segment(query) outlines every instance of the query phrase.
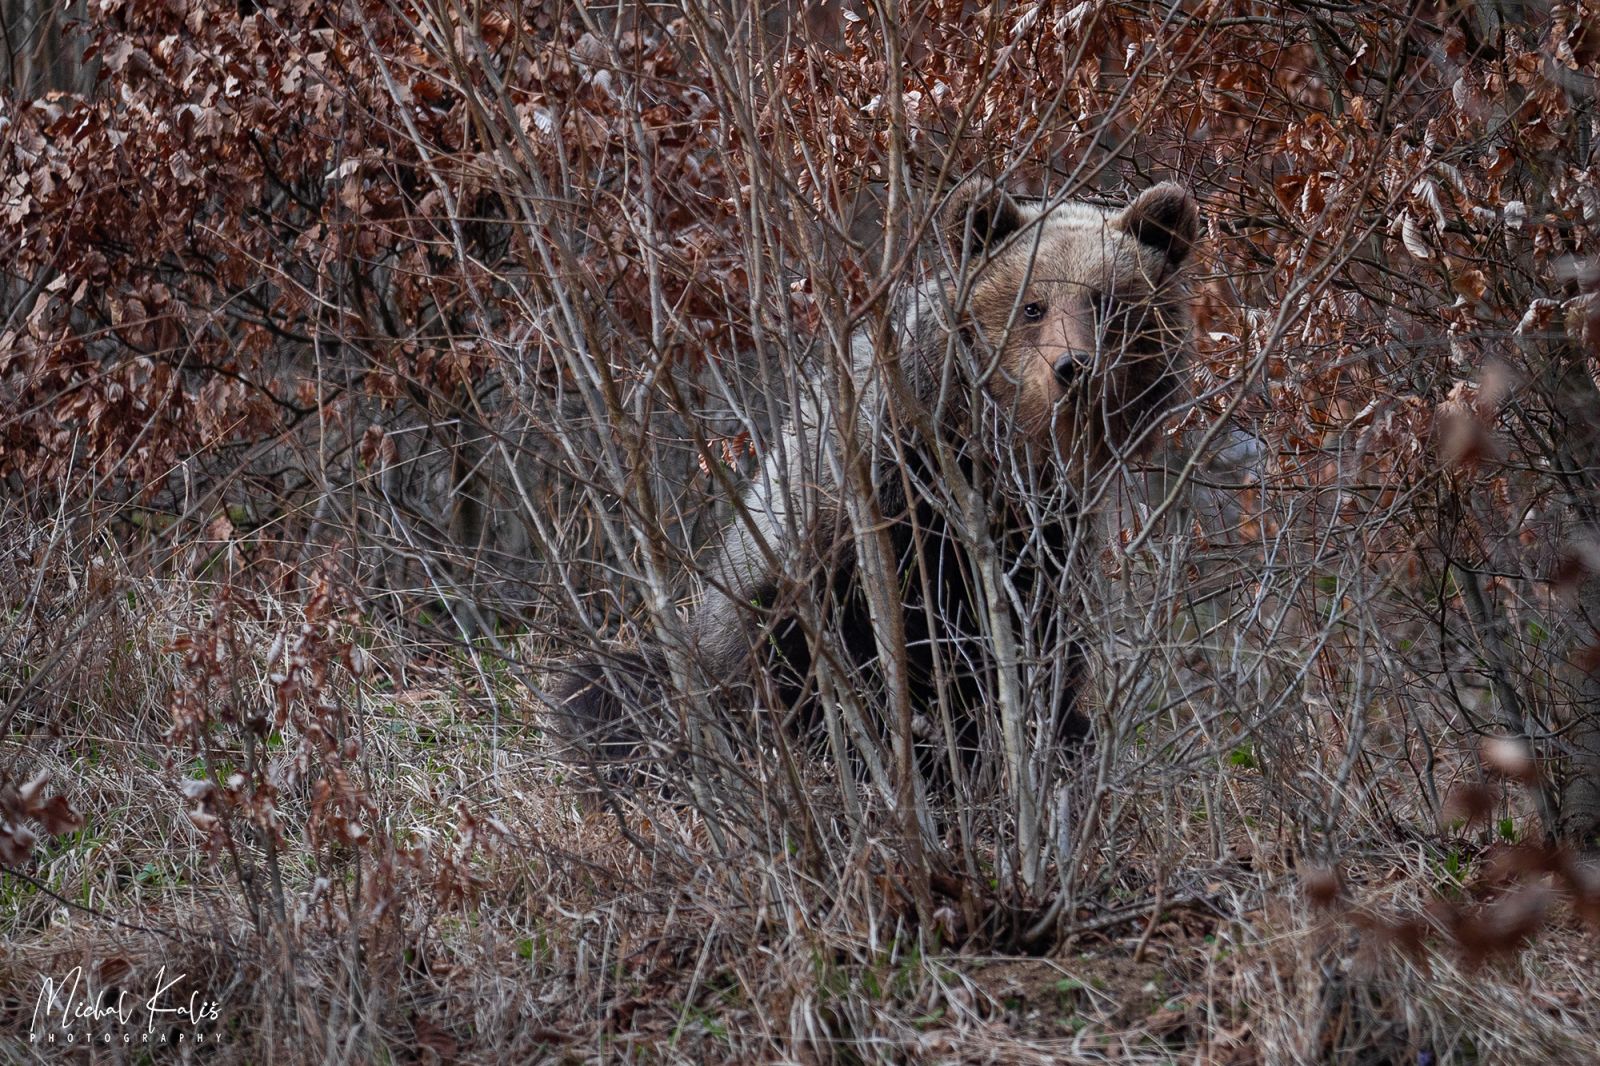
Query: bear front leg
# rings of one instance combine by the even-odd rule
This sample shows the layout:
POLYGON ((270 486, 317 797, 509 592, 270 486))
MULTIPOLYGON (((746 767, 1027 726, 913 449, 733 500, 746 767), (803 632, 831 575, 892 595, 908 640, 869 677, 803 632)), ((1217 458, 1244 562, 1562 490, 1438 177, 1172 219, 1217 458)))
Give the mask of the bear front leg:
POLYGON ((638 754, 643 740, 654 733, 660 715, 667 713, 666 678, 660 662, 638 650, 612 650, 602 659, 568 663, 556 668, 550 704, 556 728, 568 746, 589 762, 622 762, 638 754))

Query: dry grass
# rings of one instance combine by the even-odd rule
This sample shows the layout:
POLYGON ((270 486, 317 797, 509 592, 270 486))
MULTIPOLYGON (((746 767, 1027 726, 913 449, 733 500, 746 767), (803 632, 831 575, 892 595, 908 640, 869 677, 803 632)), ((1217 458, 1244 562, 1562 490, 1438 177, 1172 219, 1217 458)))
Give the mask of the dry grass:
MULTIPOLYGON (((1599 404, 1593 5, 791 3, 471 4, 244 5, 198 0, 186 5, 93 4, 94 85, 13 101, 0 125, 0 615, 0 1045, 14 1060, 237 1061, 1584 1063, 1597 1058, 1600 876, 1544 839, 1600 840, 1599 404), (541 727, 539 685, 550 663, 683 634, 679 607, 715 578, 714 543, 807 392, 852 393, 852 335, 889 336, 895 294, 955 274, 935 231, 952 187, 995 176, 1030 194, 1119 203, 1169 177, 1193 191, 1204 219, 1184 380, 1159 436, 1073 502, 1072 563, 1023 610, 1011 578, 984 592, 998 665, 1005 617, 1029 619, 974 726, 984 758, 918 797, 910 717, 852 721, 848 683, 817 701, 834 731, 833 766, 730 694, 739 681, 679 654, 658 741, 700 758, 654 765, 668 789, 579 774, 541 727), (1085 645, 1095 743, 1073 763, 1027 732, 1076 642, 1085 645), (75 973, 131 1014, 84 1019, 48 996, 75 973), (194 1036, 189 1019, 139 1007, 152 996, 204 1013, 200 1044, 146 1044, 136 1033, 194 1036)), ((892 404, 861 438, 825 442, 830 464, 895 439, 892 404)), ((1053 521, 1069 503, 1053 486, 993 483, 1053 521)), ((995 549, 979 527, 962 551, 995 549)))
MULTIPOLYGON (((636 795, 613 806, 585 800, 550 754, 514 672, 479 654, 408 645, 396 634, 364 632, 374 669, 338 681, 358 720, 371 839, 360 845, 316 839, 313 786, 295 778, 296 744, 273 741, 265 773, 281 787, 283 920, 263 917, 232 864, 261 873, 261 837, 241 828, 224 849, 191 818, 186 785, 209 771, 169 743, 167 707, 184 674, 173 640, 210 622, 208 585, 138 579, 103 558, 95 569, 65 565, 34 604, 14 608, 5 662, 10 693, 26 691, 3 756, 14 778, 45 774, 85 817, 82 830, 42 843, 25 879, 5 874, 1 968, 6 1056, 19 1061, 264 1061, 1339 1062, 1586 1062, 1600 1039, 1595 940, 1561 904, 1529 948, 1469 969, 1439 935, 1409 956, 1344 911, 1309 907, 1291 856, 1245 814, 1264 785, 1258 768, 1225 762, 1217 786, 1239 800, 1216 809, 1228 851, 1213 855, 1215 827, 1193 818, 1154 851, 1119 854, 1128 886, 1167 871, 1151 889, 1088 901, 1043 957, 995 954, 980 935, 953 947, 896 895, 894 853, 872 838, 857 843, 835 884, 817 883, 785 852, 762 849, 757 832, 718 845, 701 815, 681 804, 636 795), (201 1047, 122 1045, 115 1022, 80 1022, 69 1028, 114 1041, 96 1048, 29 1041, 43 979, 65 980, 77 966, 97 984, 147 994, 165 980, 220 1005, 201 1047), (53 648, 52 684, 20 687, 22 663, 53 648)), ((1374 838, 1342 868, 1344 897, 1375 916, 1407 913, 1454 892, 1451 870, 1470 880, 1472 840, 1374 838)), ((298 626, 297 608, 283 600, 245 634, 257 652, 241 675, 265 694, 271 683, 263 656, 277 631, 298 626)), ((243 758, 219 737, 210 759, 243 758)))

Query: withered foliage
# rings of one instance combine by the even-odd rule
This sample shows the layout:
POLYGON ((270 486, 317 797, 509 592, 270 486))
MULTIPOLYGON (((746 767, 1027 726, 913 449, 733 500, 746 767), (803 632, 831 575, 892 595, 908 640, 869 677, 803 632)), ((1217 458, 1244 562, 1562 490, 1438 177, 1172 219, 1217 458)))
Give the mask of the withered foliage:
MULTIPOLYGON (((892 51, 876 18, 820 7, 759 42, 770 96, 729 108, 733 80, 697 44, 733 46, 731 31, 641 9, 609 30, 561 9, 414 10, 386 4, 285 4, 242 16, 230 5, 93 4, 82 30, 95 91, 15 101, 5 129, 4 221, 13 289, 3 346, 8 477, 156 494, 193 458, 289 431, 315 412, 328 419, 361 396, 420 402, 481 380, 557 283, 595 301, 572 312, 596 320, 595 342, 622 374, 640 372, 640 358, 734 359, 763 310, 749 305, 748 207, 767 185, 791 186, 826 220, 884 176, 892 152, 904 152, 930 188, 983 162, 1114 194, 1130 174, 1177 175, 1204 195, 1212 228, 1197 380, 1208 391, 1250 384, 1252 361, 1268 345, 1257 432, 1313 484, 1335 475, 1310 459, 1364 416, 1358 473, 1378 491, 1402 491, 1432 470, 1428 431, 1459 409, 1492 426, 1504 401, 1542 398, 1549 346, 1593 344, 1592 222, 1600 199, 1589 157, 1587 80, 1600 47, 1585 9, 1557 4, 1535 23, 1484 29, 1447 7, 1400 14, 1376 5, 1330 16, 1220 3, 1158 19, 1135 5, 1035 4, 1002 14, 955 2, 901 11, 892 51), (543 226, 569 258, 557 279, 523 231, 543 226), (654 284, 671 320, 652 336, 654 284), (888 64, 902 70, 896 99, 885 98, 888 64), (1501 375, 1482 396, 1481 370, 1501 375)), ((841 281, 871 284, 845 244, 825 257, 841 281)), ((1445 441, 1459 466, 1482 449, 1445 441)))
MULTIPOLYGON (((309 914, 395 980, 453 978, 426 950, 437 916, 479 907, 502 845, 568 898, 511 896, 542 922, 605 920, 640 981, 630 994, 600 983, 594 1012, 552 1008, 536 1046, 664 1026, 674 1048, 706 974, 803 1030, 741 1046, 821 1059, 870 1015, 729 977, 754 943, 804 942, 799 971, 838 957, 868 972, 915 935, 979 948, 1049 950, 1145 923, 1139 959, 1174 907, 1245 907, 1230 878, 1301 869, 1305 901, 1422 955, 1445 943, 1471 968, 1597 913, 1595 877, 1581 857, 1600 832, 1600 11, 1579 3, 964 2, 809 0, 779 5, 85 0, 82 20, 36 12, 69 60, 50 78, 12 56, 0 125, 0 600, 0 864, 37 874, 94 807, 60 770, 73 736, 130 734, 158 747, 167 797, 285 959, 309 914), (903 812, 891 728, 831 740, 832 765, 759 720, 760 742, 722 759, 704 691, 682 682, 658 747, 697 758, 693 788, 600 791, 629 860, 576 854, 558 824, 590 817, 538 727, 544 668, 554 660, 670 636, 740 485, 772 447, 803 380, 835 381, 853 331, 881 329, 896 287, 919 279, 941 196, 972 173, 1044 194, 1118 203, 1160 179, 1190 187, 1204 214, 1192 353, 1155 457, 1129 466, 1084 535, 1082 583, 1053 593, 1085 620, 1096 743, 1071 772, 1041 755, 1020 774, 974 774, 903 812), (434 695, 469 718, 490 770, 397 799, 370 752, 419 720, 434 695), (1351 868, 1417 838, 1473 856, 1482 878, 1438 888, 1414 871, 1393 874, 1429 900, 1371 909, 1351 868), (101 619, 138 616, 154 583, 196 590, 148 656, 110 654, 101 619), (96 719, 95 662, 148 672, 160 722, 96 719), (426 827, 397 825, 395 809, 415 800, 436 816, 426 827), (680 1016, 651 1015, 668 993, 684 996, 680 1016)), ((516 955, 552 983, 616 963, 545 951, 537 934, 516 955)), ((397 1022, 442 1061, 472 1042, 419 1008, 397 1022)), ((1226 1039, 1172 1019, 1214 1061, 1251 1061, 1247 1021, 1226 1039)), ((949 1018, 977 1019, 947 987, 949 1018)))

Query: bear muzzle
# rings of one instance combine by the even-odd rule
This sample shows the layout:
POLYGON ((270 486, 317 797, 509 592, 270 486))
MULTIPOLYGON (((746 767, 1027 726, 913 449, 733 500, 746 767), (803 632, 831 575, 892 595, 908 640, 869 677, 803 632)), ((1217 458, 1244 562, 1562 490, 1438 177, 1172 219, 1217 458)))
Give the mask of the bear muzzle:
POLYGON ((1070 389, 1080 380, 1090 366, 1090 356, 1085 352, 1069 351, 1056 359, 1052 367, 1055 380, 1062 389, 1070 389))

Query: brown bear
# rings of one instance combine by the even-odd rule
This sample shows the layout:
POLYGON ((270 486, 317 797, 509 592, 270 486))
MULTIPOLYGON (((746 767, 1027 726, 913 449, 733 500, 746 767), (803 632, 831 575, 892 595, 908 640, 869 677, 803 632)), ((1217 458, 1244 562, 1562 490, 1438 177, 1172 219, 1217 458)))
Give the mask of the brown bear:
POLYGON ((1088 565, 1078 551, 1085 493, 1148 432, 1171 394, 1190 325, 1185 267, 1199 228, 1196 202, 1177 184, 1155 185, 1124 208, 1022 199, 989 182, 972 180, 954 189, 940 213, 938 261, 926 280, 896 293, 887 330, 864 329, 851 340, 848 373, 809 381, 723 538, 686 626, 686 648, 620 653, 606 662, 568 664, 551 689, 564 732, 591 756, 624 757, 674 731, 662 726, 667 690, 700 672, 730 711, 777 705, 814 736, 821 699, 854 702, 847 720, 886 733, 908 701, 923 751, 943 752, 933 765, 970 765, 995 706, 1001 669, 1026 669, 1032 682, 1022 687, 1044 738, 1081 738, 1087 725, 1073 707, 1079 658, 1062 603, 1074 568, 1088 565), (1003 613, 1013 655, 996 654, 997 610, 1003 613), (893 589, 870 584, 888 574, 893 589))

